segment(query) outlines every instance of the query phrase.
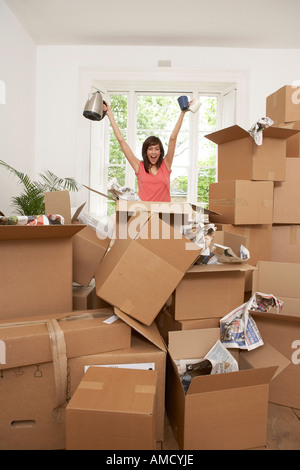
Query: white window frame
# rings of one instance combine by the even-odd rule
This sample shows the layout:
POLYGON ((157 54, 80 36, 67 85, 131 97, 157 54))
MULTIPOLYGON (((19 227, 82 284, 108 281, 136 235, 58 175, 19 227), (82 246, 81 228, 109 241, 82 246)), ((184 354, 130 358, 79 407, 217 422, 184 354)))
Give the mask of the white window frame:
MULTIPOLYGON (((135 82, 116 82, 114 86, 111 82, 108 87, 94 80, 93 86, 104 91, 103 98, 109 100, 110 94, 128 94, 128 112, 127 141, 135 154, 136 104, 135 100, 138 94, 146 95, 151 94, 157 95, 162 94, 188 94, 194 99, 200 95, 218 96, 217 130, 221 128, 224 121, 222 105, 224 96, 231 92, 234 94, 234 109, 231 116, 232 124, 236 123, 236 95, 237 83, 218 84, 213 82, 203 85, 197 82, 192 84, 181 82, 180 87, 169 82, 148 84, 135 82)), ((109 144, 108 120, 104 119, 103 121, 91 123, 90 176, 90 186, 95 188, 102 192, 107 192, 107 173, 108 163, 107 159, 109 144), (93 143, 102 140, 102 147, 93 143), (94 140, 94 132, 98 135, 94 140)), ((197 193, 198 183, 197 179, 198 169, 197 159, 192 157, 198 147, 199 127, 198 118, 196 114, 195 119, 190 119, 190 139, 188 178, 189 183, 188 188, 187 200, 193 203, 197 203, 197 193)), ((106 198, 101 198, 91 193, 89 195, 89 211, 96 215, 105 215, 107 210, 107 202, 106 198)), ((135 174, 128 162, 126 161, 125 184, 133 189, 135 185, 135 174)), ((216 181, 217 179, 217 160, 216 162, 216 181)))

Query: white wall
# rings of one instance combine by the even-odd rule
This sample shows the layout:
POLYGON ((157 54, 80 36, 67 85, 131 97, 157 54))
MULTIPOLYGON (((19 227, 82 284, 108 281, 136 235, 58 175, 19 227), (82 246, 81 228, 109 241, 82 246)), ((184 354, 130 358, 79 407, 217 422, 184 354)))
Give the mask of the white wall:
MULTIPOLYGON (((34 46, 28 36, 10 12, 0 0, 0 51, 5 53, 4 72, 0 78, 6 80, 8 89, 6 105, 0 107, 0 124, 1 128, 0 151, 0 159, 8 160, 20 169, 37 173, 44 169, 49 169, 61 176, 73 176, 83 183, 88 184, 90 122, 83 117, 82 113, 93 79, 101 80, 143 78, 150 80, 184 81, 189 77, 201 80, 209 79, 211 73, 222 81, 235 77, 239 83, 237 117, 238 123, 247 129, 265 114, 265 100, 268 95, 282 86, 300 79, 300 50, 266 50, 185 47, 79 46, 34 46), (158 60, 171 60, 172 69, 157 68, 158 60), (34 99, 35 79, 36 77, 36 116, 34 116, 34 99), (37 54, 35 70, 35 50, 37 54), (19 130, 16 139, 15 129, 19 130), (34 167, 32 158, 35 153, 34 167)), ((0 210, 7 209, 8 199, 11 190, 0 169, 0 210)), ((79 195, 71 195, 77 204, 87 197, 82 191, 79 195)))
POLYGON ((88 185, 89 131, 90 124, 81 114, 89 92, 92 79, 134 79, 146 78, 150 80, 186 80, 190 77, 201 80, 208 79, 211 73, 222 81, 235 76, 243 83, 238 92, 238 106, 237 119, 239 124, 247 129, 265 114, 266 97, 275 90, 300 78, 300 50, 268 50, 179 47, 152 47, 78 46, 63 47, 40 46, 38 50, 37 63, 37 110, 36 133, 36 167, 50 166, 54 172, 59 172, 61 176, 74 176, 84 183, 88 185), (157 62, 162 59, 171 59, 172 69, 157 68, 157 62))
MULTIPOLYGON (((0 0, 0 80, 4 80, 6 87, 6 104, 0 104, 0 158, 22 172, 33 175, 34 167, 35 112, 36 68, 36 47, 30 37, 4 2, 0 0)), ((7 215, 12 213, 11 202, 11 197, 19 194, 21 188, 17 183, 17 179, 0 167, 0 210, 7 215)))

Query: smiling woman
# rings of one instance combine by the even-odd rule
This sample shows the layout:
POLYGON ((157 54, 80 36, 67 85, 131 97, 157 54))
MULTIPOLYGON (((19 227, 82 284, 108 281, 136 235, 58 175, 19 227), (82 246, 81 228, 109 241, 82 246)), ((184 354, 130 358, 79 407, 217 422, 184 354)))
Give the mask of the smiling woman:
POLYGON ((140 161, 134 154, 124 137, 120 129, 117 124, 109 104, 105 102, 103 108, 109 120, 115 135, 127 160, 133 169, 137 177, 138 185, 138 195, 142 201, 171 202, 170 189, 170 177, 171 169, 175 153, 177 138, 183 122, 184 116, 187 110, 181 112, 169 139, 167 154, 165 154, 162 142, 158 137, 152 136, 148 137, 144 142, 142 148, 142 153, 143 161, 140 161))

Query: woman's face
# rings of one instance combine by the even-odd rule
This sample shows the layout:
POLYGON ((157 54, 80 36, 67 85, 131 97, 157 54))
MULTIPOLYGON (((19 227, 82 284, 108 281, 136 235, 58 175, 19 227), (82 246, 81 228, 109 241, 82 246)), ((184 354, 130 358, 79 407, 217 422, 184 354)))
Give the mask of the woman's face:
POLYGON ((160 148, 159 144, 155 144, 157 145, 152 145, 148 147, 147 151, 147 155, 149 162, 153 165, 155 165, 157 162, 160 156, 160 148))

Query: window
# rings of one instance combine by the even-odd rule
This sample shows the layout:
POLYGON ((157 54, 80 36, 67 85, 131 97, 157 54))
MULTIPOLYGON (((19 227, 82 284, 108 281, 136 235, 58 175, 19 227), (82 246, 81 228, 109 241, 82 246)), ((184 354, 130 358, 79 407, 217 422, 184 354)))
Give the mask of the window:
MULTIPOLYGON (((223 95, 221 91, 202 91, 196 88, 188 91, 183 88, 180 92, 170 91, 112 90, 105 92, 105 99, 109 101, 117 123, 131 148, 137 157, 141 159, 141 148, 145 138, 151 135, 157 135, 162 141, 166 152, 170 135, 179 116, 180 111, 177 99, 179 95, 187 95, 189 100, 197 99, 202 103, 198 112, 194 114, 189 111, 185 116, 181 130, 178 136, 171 176, 171 201, 204 202, 207 206, 209 184, 215 182, 217 178, 217 145, 206 139, 205 135, 216 130, 221 127, 222 107, 223 95)), ((97 188, 103 192, 107 192, 107 183, 115 177, 121 186, 128 186, 137 191, 137 183, 135 174, 122 152, 107 119, 98 123, 93 123, 91 160, 98 159, 102 160, 93 166, 94 170, 101 172, 101 186, 97 188), (102 146, 100 153, 101 146, 99 136, 101 126, 102 146)), ((114 210, 114 204, 107 200, 96 203, 95 212, 111 214, 114 210)), ((229 109, 232 113, 233 106, 229 109)))

